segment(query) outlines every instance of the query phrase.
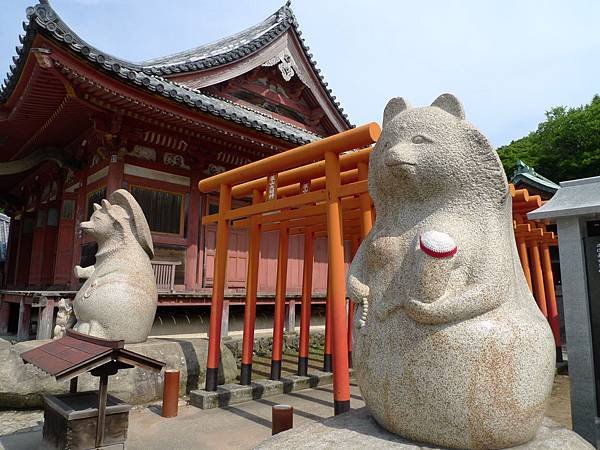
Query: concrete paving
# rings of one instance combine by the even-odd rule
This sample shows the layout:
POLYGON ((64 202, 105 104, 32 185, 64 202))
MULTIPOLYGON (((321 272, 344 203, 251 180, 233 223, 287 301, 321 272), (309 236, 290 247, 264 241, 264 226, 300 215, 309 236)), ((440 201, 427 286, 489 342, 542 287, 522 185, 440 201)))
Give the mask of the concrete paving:
MULTIPOLYGON (((136 409, 131 412, 130 419, 129 438, 126 445, 129 450, 174 449, 178 450, 195 449, 252 449, 271 435, 271 407, 275 404, 288 404, 294 407, 294 427, 320 421, 333 415, 332 385, 325 386, 238 404, 233 406, 208 410, 203 410, 181 403, 178 417, 168 419, 160 417, 160 406, 136 409)), ((559 375, 555 379, 552 397, 545 414, 567 428, 571 427, 569 386, 569 378, 564 375, 559 375)), ((21 432, 0 437, 0 450, 28 450, 38 448, 41 441, 41 430, 33 432, 21 432)), ((351 409, 359 409, 364 405, 357 385, 351 384, 351 409)))
MULTIPOLYGON (((178 418, 161 418, 159 407, 145 408, 131 412, 127 446, 128 450, 162 450, 168 448, 180 450, 193 449, 251 449, 266 439, 271 435, 271 406, 278 404, 287 404, 294 407, 294 427, 314 422, 333 416, 333 400, 332 385, 292 393, 279 395, 260 400, 242 403, 224 408, 201 410, 192 406, 180 406, 178 418)), ((38 448, 41 441, 41 431, 14 434, 0 437, 0 450, 26 450, 38 448)), ((351 387, 351 409, 357 409, 364 406, 358 387, 354 383, 351 387)))

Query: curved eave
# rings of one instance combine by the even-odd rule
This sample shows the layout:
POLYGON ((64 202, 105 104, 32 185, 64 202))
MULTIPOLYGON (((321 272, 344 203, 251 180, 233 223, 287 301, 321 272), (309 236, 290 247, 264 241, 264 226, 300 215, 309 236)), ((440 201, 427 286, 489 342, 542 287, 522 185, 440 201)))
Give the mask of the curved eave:
POLYGON ((27 8, 28 22, 22 23, 26 34, 20 37, 22 46, 17 47, 17 57, 13 58, 15 64, 11 68, 3 85, 0 89, 0 104, 6 104, 10 99, 24 69, 28 54, 33 50, 32 46, 35 36, 39 33, 58 43, 73 53, 114 77, 155 94, 159 94, 172 100, 202 112, 207 113, 292 143, 300 145, 319 139, 319 136, 259 112, 222 99, 212 97, 156 75, 144 73, 142 67, 105 53, 88 44, 69 28, 48 4, 39 4, 34 7, 27 8))
POLYGON ((210 45, 215 48, 219 45, 224 45, 234 39, 243 40, 242 36, 257 28, 264 29, 264 33, 228 51, 212 56, 202 57, 192 61, 194 53, 201 54, 208 52, 208 45, 162 58, 158 58, 140 63, 144 73, 162 76, 173 75, 192 72, 200 72, 235 63, 251 56, 278 39, 290 29, 295 33, 303 51, 323 90, 345 124, 350 128, 354 126, 349 119, 340 103, 336 98, 318 67, 313 55, 309 52, 310 48, 306 43, 294 14, 290 7, 288 2, 274 14, 266 19, 261 23, 230 37, 222 39, 210 45), (189 59, 185 61, 174 62, 178 57, 189 59))
POLYGON ((523 182, 540 190, 553 194, 558 190, 560 186, 553 183, 536 177, 527 173, 520 173, 515 175, 511 181, 511 183, 516 184, 520 182, 523 182))

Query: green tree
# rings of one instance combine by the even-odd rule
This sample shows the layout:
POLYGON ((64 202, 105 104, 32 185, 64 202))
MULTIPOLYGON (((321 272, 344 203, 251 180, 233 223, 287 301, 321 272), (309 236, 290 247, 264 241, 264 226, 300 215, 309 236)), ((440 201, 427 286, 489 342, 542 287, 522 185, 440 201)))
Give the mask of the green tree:
POLYGON ((534 168, 539 173, 557 182, 573 179, 600 175, 600 97, 596 94, 590 104, 574 108, 556 107, 546 112, 546 120, 540 124, 537 129, 526 136, 498 149, 498 153, 509 178, 515 169, 517 160, 521 160, 526 164, 534 168))

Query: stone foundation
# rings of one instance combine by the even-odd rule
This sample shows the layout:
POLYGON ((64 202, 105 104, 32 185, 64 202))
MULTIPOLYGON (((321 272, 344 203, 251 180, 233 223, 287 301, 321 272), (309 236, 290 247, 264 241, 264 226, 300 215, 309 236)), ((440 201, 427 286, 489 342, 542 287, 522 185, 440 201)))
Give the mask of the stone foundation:
MULTIPOLYGON (((257 356, 270 357, 272 352, 272 335, 264 336, 255 337, 253 351, 257 356)), ((285 333, 283 341, 283 353, 299 352, 299 333, 285 333)), ((242 353, 242 336, 232 338, 227 338, 223 341, 223 345, 227 346, 231 351, 236 359, 241 359, 242 353)), ((309 336, 309 348, 323 348, 324 344, 325 336, 323 331, 311 332, 309 336)))

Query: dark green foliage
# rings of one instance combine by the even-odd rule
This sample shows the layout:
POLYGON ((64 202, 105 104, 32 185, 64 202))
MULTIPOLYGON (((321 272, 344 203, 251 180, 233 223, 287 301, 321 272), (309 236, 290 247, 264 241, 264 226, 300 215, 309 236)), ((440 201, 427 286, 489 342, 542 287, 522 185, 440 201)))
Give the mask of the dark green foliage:
POLYGON ((556 107, 546 113, 546 120, 539 125, 537 130, 524 137, 498 149, 498 153, 509 179, 515 169, 517 160, 521 160, 526 164, 534 168, 539 173, 556 182, 600 175, 600 97, 596 94, 590 104, 574 108, 556 107))

